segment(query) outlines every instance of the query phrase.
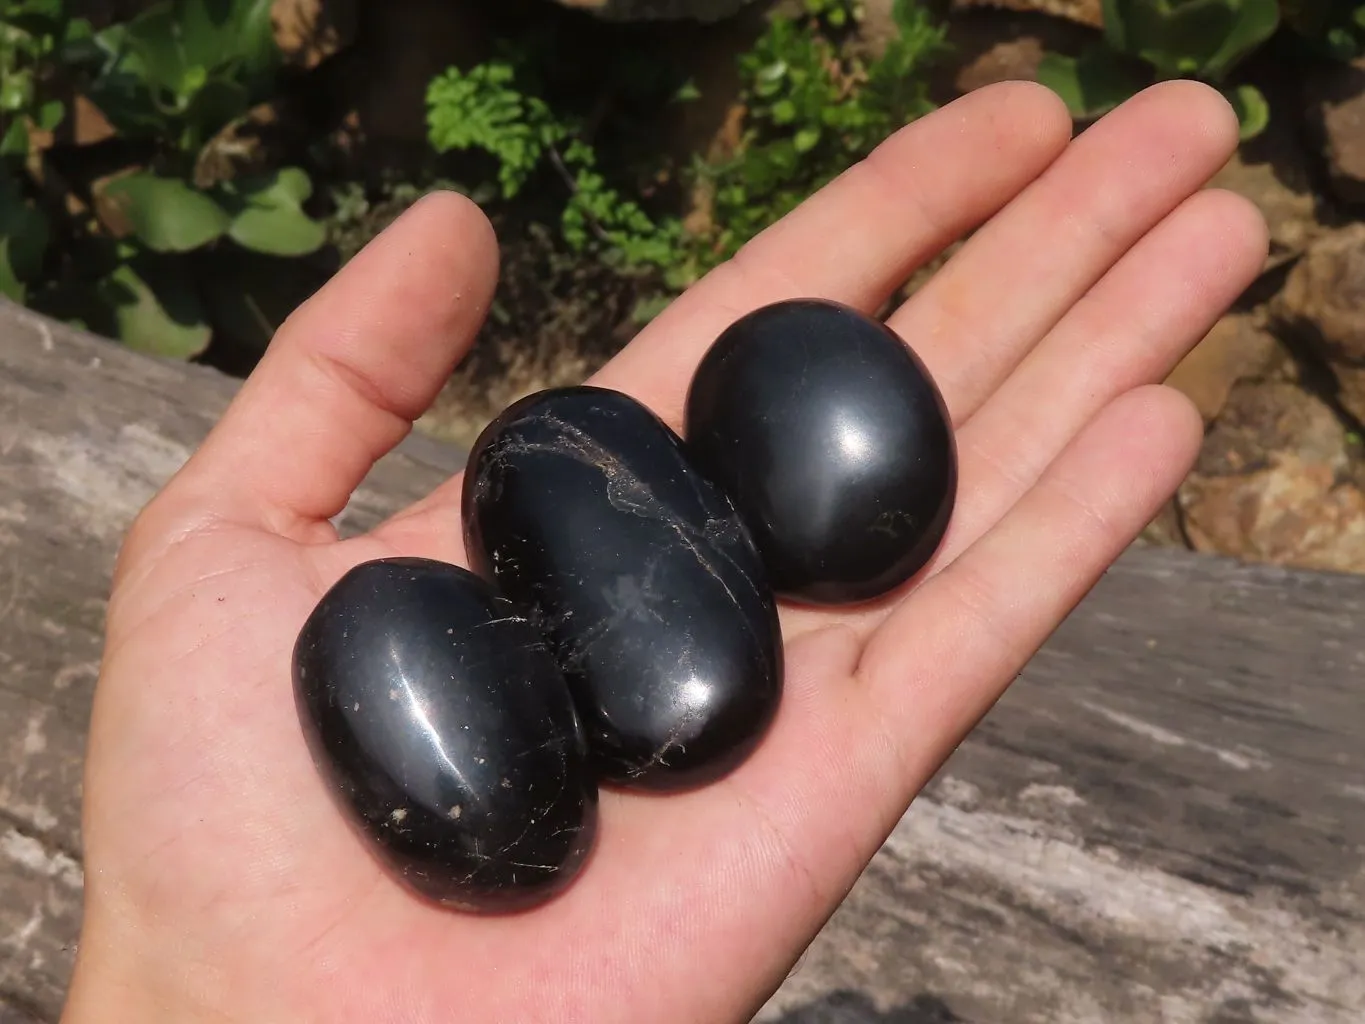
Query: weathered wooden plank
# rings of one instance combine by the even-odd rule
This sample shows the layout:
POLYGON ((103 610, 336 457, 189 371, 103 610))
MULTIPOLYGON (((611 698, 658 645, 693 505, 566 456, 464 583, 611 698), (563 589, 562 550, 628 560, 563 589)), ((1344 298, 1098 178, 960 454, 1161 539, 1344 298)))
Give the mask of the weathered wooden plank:
MULTIPOLYGON (((1134 549, 1109 573, 917 803, 761 1019, 800 1024, 919 1024, 923 1022, 1340 1022, 1365 1020, 1365 694, 1365 579, 1283 571, 1170 552, 1134 549)), ((56 1021, 79 925, 79 775, 88 704, 95 676, 108 575, 119 537, 134 513, 198 443, 232 394, 233 383, 208 370, 146 359, 0 304, 0 1024, 56 1021)), ((459 465, 458 453, 415 437, 378 467, 343 518, 348 533, 425 493, 459 465)))
POLYGON ((914 806, 765 1016, 795 1024, 878 1021, 1087 1022, 1357 1022, 1365 1020, 1365 584, 1357 577, 1305 574, 1152 550, 1135 550, 1122 560, 1062 628, 914 806))

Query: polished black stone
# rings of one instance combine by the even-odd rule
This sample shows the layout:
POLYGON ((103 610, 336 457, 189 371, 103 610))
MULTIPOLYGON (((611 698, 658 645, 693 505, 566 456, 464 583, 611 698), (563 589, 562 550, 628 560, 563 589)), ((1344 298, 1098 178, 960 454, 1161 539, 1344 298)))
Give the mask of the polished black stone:
POLYGON ((729 500, 688 465, 678 436, 646 408, 623 394, 588 386, 545 391, 512 405, 487 428, 473 446, 463 488, 466 545, 473 565, 540 623, 573 690, 589 742, 605 779, 642 788, 668 789, 710 782, 740 762, 756 744, 776 711, 782 684, 782 651, 776 609, 755 548, 729 500))
POLYGON ((773 588, 780 596, 817 604, 853 603, 879 597, 912 577, 932 556, 944 536, 955 502, 958 466, 954 436, 941 394, 919 358, 885 325, 845 306, 804 298, 773 304, 744 316, 723 332, 701 361, 687 396, 685 433, 692 462, 730 495, 759 547, 773 588))
POLYGON ((363 563, 344 575, 322 599, 301 630, 294 652, 294 687, 301 722, 313 759, 350 819, 382 861, 416 891, 441 902, 476 911, 511 911, 541 903, 567 886, 589 853, 597 827, 597 794, 583 735, 565 682, 535 628, 484 581, 464 569, 427 559, 393 558, 363 563))

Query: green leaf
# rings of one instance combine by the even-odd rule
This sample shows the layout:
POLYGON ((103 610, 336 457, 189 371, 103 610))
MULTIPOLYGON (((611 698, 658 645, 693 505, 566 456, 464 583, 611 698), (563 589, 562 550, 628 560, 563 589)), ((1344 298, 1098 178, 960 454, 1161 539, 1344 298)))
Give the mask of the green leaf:
POLYGON ((1063 101, 1074 119, 1086 116, 1090 108, 1090 103, 1081 81, 1080 64, 1076 58, 1047 51, 1041 58, 1037 73, 1038 81, 1058 95, 1063 101))
POLYGON ((12 120, 4 133, 0 137, 0 157, 17 157, 21 159, 27 155, 29 146, 28 128, 21 118, 16 117, 12 120))
POLYGON ((796 133, 793 140, 797 152, 808 152, 818 143, 821 135, 820 129, 815 127, 806 127, 796 133))
POLYGON ((0 111, 13 112, 23 111, 31 101, 33 92, 32 74, 27 70, 6 70, 6 75, 0 82, 0 111))
POLYGON ((1101 22, 1105 42, 1115 51, 1123 53, 1133 53, 1130 42, 1128 21, 1126 17, 1128 4, 1132 0, 1101 0, 1101 22))
POLYGON ((1236 6, 1237 15, 1232 28, 1222 45, 1200 70, 1201 75, 1215 81, 1221 80, 1240 62, 1274 35, 1279 26, 1281 14, 1278 0, 1241 0, 1236 6))
POLYGON ((20 304, 24 303, 26 296, 26 285, 19 277, 13 266, 13 261, 10 251, 11 239, 0 236, 0 295, 20 304))
POLYGON ((170 92, 181 108, 198 89, 220 72, 251 92, 278 67, 279 57, 271 23, 271 0, 174 0, 153 6, 127 23, 122 44, 136 57, 135 65, 126 69, 142 78, 147 84, 170 92))
POLYGON ((191 79, 192 70, 180 41, 180 26, 172 6, 166 3, 152 7, 127 23, 122 42, 129 52, 125 67, 151 89, 169 94, 166 98, 176 108, 182 108, 188 102, 193 85, 191 79))
POLYGON ((175 8, 185 63, 209 70, 230 69, 235 79, 249 92, 254 92, 277 67, 280 59, 271 22, 272 0, 177 0, 175 8))
POLYGON ((1120 64, 1115 55, 1103 47, 1093 47, 1077 58, 1047 52, 1038 66, 1038 81, 1060 95, 1075 119, 1087 119, 1097 117, 1111 110, 1141 90, 1147 83, 1120 64))
POLYGON ((306 172, 290 166, 264 177, 232 184, 228 201, 234 213, 227 234, 241 246, 257 252, 281 256, 300 256, 316 251, 325 242, 326 232, 324 225, 308 216, 301 206, 311 194, 312 187, 306 172))
POLYGON ((775 82, 786 76, 788 69, 787 61, 778 60, 767 65, 758 71, 755 77, 757 81, 765 83, 775 82))
POLYGON ((9 263, 15 275, 22 280, 32 280, 38 276, 51 238, 46 218, 36 207, 26 204, 13 211, 0 211, 0 238, 6 242, 9 263))
POLYGON ((39 24, 55 22, 62 14, 62 0, 11 0, 0 7, 0 12, 17 22, 22 18, 36 20, 39 24))
POLYGON ((515 85, 515 69, 506 62, 497 61, 478 65, 465 72, 452 67, 431 81, 426 92, 428 140, 438 153, 474 148, 482 150, 498 160, 498 178, 504 198, 513 198, 533 175, 546 150, 571 133, 568 125, 558 119, 542 99, 524 94, 515 85))
POLYGON ((282 63, 282 55, 277 43, 272 18, 274 6, 273 0, 238 0, 234 5, 237 15, 234 33, 235 49, 245 83, 254 93, 258 88, 268 85, 282 63))
POLYGON ((73 56, 91 53, 90 45, 93 41, 94 31, 90 21, 84 18, 71 18, 64 23, 60 43, 63 50, 62 61, 65 62, 73 56))
POLYGON ((181 149, 194 150, 250 106, 270 85, 280 60, 270 21, 270 0, 163 0, 128 22, 111 26, 94 35, 93 44, 105 56, 89 90, 90 98, 122 133, 172 135, 181 149))
MULTIPOLYGON (((156 101, 167 90, 150 75, 137 48, 131 43, 131 23, 117 23, 103 29, 93 37, 92 43, 101 56, 87 91, 88 97, 120 134, 136 136, 149 134, 163 137, 169 132, 174 112, 156 101)), ((174 76, 177 85, 180 79, 177 72, 174 76)), ((172 67, 164 72, 168 74, 174 72, 172 67)))
POLYGON ((1217 82, 1239 62, 1273 35, 1280 21, 1279 0, 1102 0, 1102 18, 1106 42, 1115 50, 1150 62, 1163 78, 1197 75, 1217 82))
POLYGON ((700 99, 702 94, 694 79, 689 78, 676 91, 673 96, 673 102, 690 102, 700 99))
POLYGON ((132 349, 168 358, 189 359, 202 353, 210 342, 211 332, 189 274, 174 260, 158 259, 142 254, 122 264, 96 285, 96 294, 111 310, 117 338, 132 349))
POLYGON ((247 112, 250 105, 250 97, 244 86, 224 78, 213 78, 193 94, 182 116, 184 129, 181 140, 181 150, 195 154, 227 125, 247 112))
POLYGON ((64 104, 59 100, 51 100, 42 104, 37 112, 36 123, 41 130, 50 132, 56 129, 61 122, 65 114, 64 104))
POLYGON ((1239 124, 1239 134, 1242 141, 1253 138, 1261 133, 1268 124, 1270 113, 1269 105, 1263 94, 1254 85, 1244 84, 1222 92, 1237 113, 1239 124))
POLYGON ((198 248, 220 237, 229 228, 230 216, 211 197, 178 178, 161 177, 151 173, 135 173, 115 179, 103 190, 107 199, 115 203, 136 236, 149 248, 158 252, 184 252, 198 248))
POLYGON ((0 241, 5 247, 3 259, 6 266, 5 275, 13 280, 24 281, 33 279, 40 271, 50 238, 49 228, 46 217, 24 196, 17 182, 0 166, 0 241))

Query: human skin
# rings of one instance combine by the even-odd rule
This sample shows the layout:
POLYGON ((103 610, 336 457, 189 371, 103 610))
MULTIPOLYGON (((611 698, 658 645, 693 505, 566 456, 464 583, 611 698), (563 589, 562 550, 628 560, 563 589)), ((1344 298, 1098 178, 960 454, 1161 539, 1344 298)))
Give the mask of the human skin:
POLYGON ((1013 82, 981 89, 907 127, 675 302, 592 380, 634 395, 678 429, 689 372, 709 342, 740 314, 771 301, 805 294, 877 311, 916 268, 973 228, 971 240, 887 322, 915 347, 943 390, 960 448, 960 497, 945 543, 926 571, 895 595, 854 609, 783 609, 787 687, 776 722, 753 757, 716 785, 664 797, 604 790, 597 850, 576 882, 557 900, 523 915, 478 918, 421 902, 387 875, 338 814, 303 745, 290 685, 289 652, 300 625, 326 588, 359 561, 412 554, 462 563, 458 476, 366 536, 340 541, 330 523, 376 459, 405 436, 469 345, 491 302, 497 271, 494 233, 475 205, 448 192, 422 199, 291 317, 210 437, 133 524, 116 566, 84 786, 85 918, 64 1022, 404 1022, 735 1022, 747 1020, 774 991, 923 786, 1041 644, 1171 494, 1196 457, 1203 426, 1188 400, 1159 383, 1262 269, 1267 243, 1263 218, 1241 197, 1202 188, 1237 146, 1236 117, 1217 92, 1192 82, 1169 82, 1142 93, 1073 140, 1065 107, 1040 86, 1013 82))

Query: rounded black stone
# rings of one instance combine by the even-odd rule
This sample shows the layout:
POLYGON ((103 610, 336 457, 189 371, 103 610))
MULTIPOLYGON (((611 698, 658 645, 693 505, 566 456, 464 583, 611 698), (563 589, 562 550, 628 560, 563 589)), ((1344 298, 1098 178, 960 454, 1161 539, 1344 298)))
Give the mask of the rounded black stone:
POLYGON ((476 911, 512 911, 542 903, 568 885, 591 849, 597 822, 597 793, 581 728, 566 685, 536 629, 482 579, 459 567, 419 558, 390 558, 363 563, 347 573, 328 591, 302 628, 294 652, 294 689, 302 726, 312 757, 351 821, 383 862, 413 889, 434 900, 476 911))
POLYGON ((744 316, 722 333, 701 361, 687 395, 685 437, 692 462, 730 495, 758 545, 774 589, 780 596, 817 604, 855 603, 879 597, 911 578, 934 554, 946 531, 957 493, 957 460, 954 436, 942 395, 917 355, 887 326, 850 308, 822 300, 802 299, 775 303, 744 316))
POLYGON ((776 608, 756 550, 730 500, 689 465, 678 436, 646 408, 624 394, 591 386, 544 391, 509 406, 476 440, 464 480, 464 529, 470 562, 539 623, 573 692, 591 749, 605 779, 642 788, 669 789, 706 783, 729 771, 753 749, 774 715, 782 687, 782 649, 776 608))

